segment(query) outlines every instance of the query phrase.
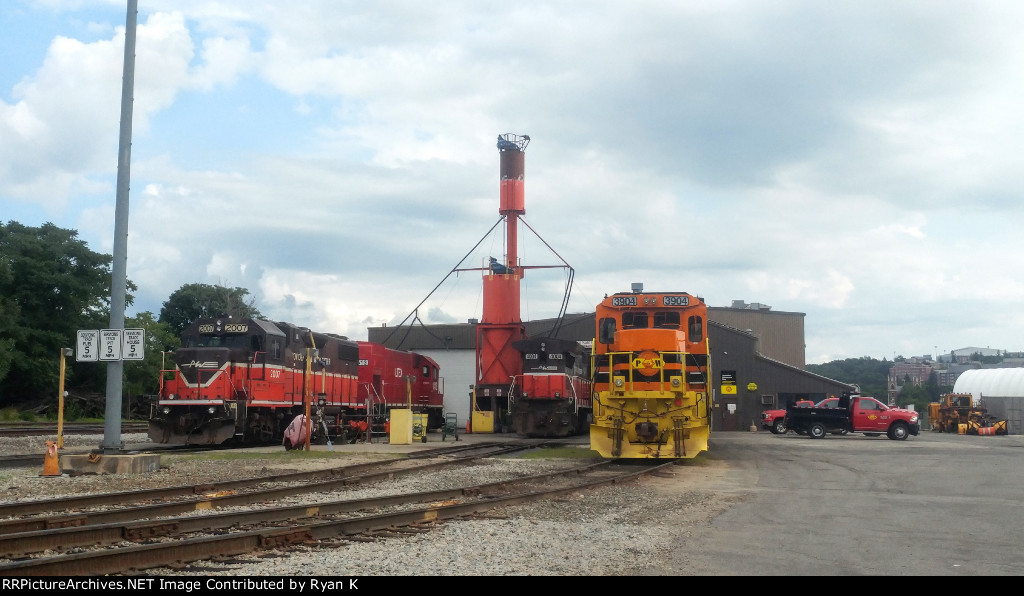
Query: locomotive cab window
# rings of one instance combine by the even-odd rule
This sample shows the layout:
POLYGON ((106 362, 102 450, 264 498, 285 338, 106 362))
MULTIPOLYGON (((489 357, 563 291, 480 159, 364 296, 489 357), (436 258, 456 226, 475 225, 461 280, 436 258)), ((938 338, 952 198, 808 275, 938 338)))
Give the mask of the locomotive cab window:
POLYGON ((654 313, 654 328, 665 328, 678 329, 680 325, 680 317, 678 312, 671 311, 673 312, 658 312, 654 313))
POLYGON ((690 316, 688 323, 688 341, 693 342, 698 342, 702 341, 704 337, 703 330, 703 319, 699 316, 690 316))
POLYGON ((242 335, 221 336, 217 335, 204 335, 197 338, 190 338, 189 347, 217 347, 246 348, 246 336, 242 335))
POLYGON ((431 372, 429 365, 423 365, 421 374, 422 378, 427 379, 431 378, 430 372, 431 372))
POLYGON ((622 316, 623 329, 633 328, 638 329, 648 327, 648 316, 646 312, 640 311, 635 311, 633 312, 624 312, 622 316))
POLYGON ((599 331, 599 336, 598 341, 603 344, 609 344, 613 343, 616 330, 616 322, 614 318, 604 318, 600 320, 599 331))

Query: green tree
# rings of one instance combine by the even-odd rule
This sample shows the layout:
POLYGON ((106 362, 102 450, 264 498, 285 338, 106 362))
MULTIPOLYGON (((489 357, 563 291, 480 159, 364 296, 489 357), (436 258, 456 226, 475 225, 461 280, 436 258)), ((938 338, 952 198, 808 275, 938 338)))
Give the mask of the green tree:
POLYGON ((928 409, 928 404, 933 401, 937 401, 937 396, 933 399, 925 385, 920 385, 909 383, 904 384, 896 398, 896 405, 905 408, 909 405, 913 405, 915 410, 923 415, 927 415, 928 409))
POLYGON ((168 358, 165 362, 165 352, 170 352, 180 347, 180 339, 167 324, 156 321, 152 312, 146 311, 134 317, 126 317, 125 328, 144 329, 144 356, 142 360, 124 361, 124 371, 123 398, 129 418, 147 415, 147 396, 156 395, 159 391, 161 371, 167 368, 173 368, 173 364, 168 358))
POLYGON ((821 365, 810 364, 806 366, 806 370, 813 373, 846 383, 852 383, 859 386, 862 395, 876 397, 885 403, 887 396, 888 374, 892 364, 884 360, 880 361, 866 356, 865 357, 831 361, 821 365))
POLYGON ((194 283, 184 285, 173 293, 163 305, 158 321, 167 324, 176 336, 180 336, 183 331, 197 319, 222 315, 227 315, 239 319, 247 317, 264 318, 255 305, 255 299, 251 297, 247 298, 249 291, 243 287, 227 288, 222 286, 194 283))
MULTIPOLYGON (((77 329, 96 329, 108 326, 112 256, 93 252, 78 236, 77 231, 61 229, 49 222, 39 227, 29 227, 10 220, 6 225, 0 224, 0 317, 0 348, 7 347, 7 364, 0 362, 0 369, 7 368, 6 374, 0 377, 0 404, 13 405, 42 400, 55 402, 58 384, 60 349, 74 346, 77 329)), ((128 280, 126 306, 131 304, 135 285, 128 280)), ((95 379, 103 375, 94 368, 81 376, 95 379)))
MULTIPOLYGON (((20 310, 15 301, 4 294, 0 294, 0 384, 10 371, 15 343, 13 338, 14 322, 20 315, 20 310)), ((0 288, 5 288, 10 286, 13 276, 11 259, 4 253, 0 251, 0 288)))

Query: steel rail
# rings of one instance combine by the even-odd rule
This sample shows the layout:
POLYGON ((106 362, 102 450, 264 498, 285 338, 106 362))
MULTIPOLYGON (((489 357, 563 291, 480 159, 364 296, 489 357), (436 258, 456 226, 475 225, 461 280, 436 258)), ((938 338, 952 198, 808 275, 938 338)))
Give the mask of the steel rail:
MULTIPOLYGON (((198 516, 168 517, 191 509, 179 508, 172 504, 135 509, 133 519, 138 521, 108 523, 6 534, 0 537, 0 557, 16 558, 53 549, 62 550, 77 547, 115 544, 125 540, 136 542, 186 533, 234 527, 242 524, 279 522, 311 517, 334 515, 360 510, 482 494, 507 486, 562 476, 579 475, 610 464, 610 460, 569 469, 471 486, 319 503, 272 507, 254 510, 198 516)), ((240 502, 221 502, 218 506, 250 504, 276 498, 277 491, 269 491, 240 502)), ((196 511, 209 507, 197 506, 196 511)), ((328 484, 344 482, 340 480, 328 484)))
POLYGON ((245 554, 255 551, 332 538, 353 536, 366 532, 380 531, 459 518, 511 505, 526 503, 590 488, 627 481, 678 463, 674 460, 659 465, 573 486, 527 492, 468 503, 435 505, 411 510, 293 526, 287 528, 261 529, 223 535, 109 549, 19 561, 0 566, 0 576, 88 576, 132 572, 142 569, 173 565, 219 557, 245 554))
MULTIPOLYGON (((178 512, 197 509, 217 507, 219 503, 236 504, 229 501, 244 499, 245 493, 238 495, 225 495, 221 493, 261 484, 288 482, 304 482, 327 476, 327 480, 296 487, 273 489, 283 496, 297 492, 307 492, 321 485, 331 486, 349 484, 371 479, 401 475, 452 465, 470 460, 504 454, 523 449, 517 446, 493 447, 490 453, 465 456, 402 469, 386 470, 356 476, 358 471, 394 465, 407 459, 397 459, 386 462, 371 462, 321 470, 273 475, 203 484, 84 495, 70 497, 0 504, 0 515, 9 517, 54 511, 64 511, 89 507, 119 505, 141 501, 186 496, 212 494, 217 496, 188 499, 163 506, 170 508, 178 507, 178 512)), ((91 513, 73 513, 42 518, 0 520, 0 534, 86 525, 89 518, 102 519, 99 523, 136 519, 132 515, 136 511, 158 506, 151 505, 91 513)))

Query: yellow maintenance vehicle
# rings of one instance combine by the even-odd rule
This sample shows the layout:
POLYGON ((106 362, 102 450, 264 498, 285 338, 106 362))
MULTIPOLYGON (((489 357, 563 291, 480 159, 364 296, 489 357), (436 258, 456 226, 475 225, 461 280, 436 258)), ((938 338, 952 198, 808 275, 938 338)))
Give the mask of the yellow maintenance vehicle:
POLYGON ((972 393, 949 393, 941 395, 938 402, 929 403, 929 419, 933 431, 962 434, 983 435, 1007 435, 1007 422, 987 413, 987 409, 980 403, 974 404, 972 393))

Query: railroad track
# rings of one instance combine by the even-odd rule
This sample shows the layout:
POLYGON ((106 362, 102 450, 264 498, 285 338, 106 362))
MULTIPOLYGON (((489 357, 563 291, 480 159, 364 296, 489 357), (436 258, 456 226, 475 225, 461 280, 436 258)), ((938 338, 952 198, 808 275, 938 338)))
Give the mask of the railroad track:
POLYGON ((353 465, 333 469, 230 481, 197 487, 181 487, 6 504, 0 510, 0 516, 21 516, 0 523, 0 555, 8 559, 0 565, 0 576, 130 574, 142 569, 182 566, 195 561, 218 559, 306 543, 373 540, 398 534, 427 531, 446 520, 478 515, 496 508, 555 497, 567 493, 633 479, 677 462, 637 467, 602 461, 548 473, 497 482, 364 498, 295 503, 281 501, 299 495, 335 496, 346 487, 391 479, 401 475, 427 475, 441 467, 479 465, 481 459, 531 447, 523 445, 481 444, 455 452, 447 448, 445 457, 428 458, 420 451, 417 458, 353 465), (32 515, 71 510, 75 513, 28 517, 32 515), (127 502, 158 501, 125 508, 127 502), (53 555, 55 549, 81 550, 53 555))
MULTIPOLYGON (((128 454, 184 454, 252 447, 252 445, 206 445, 202 446, 192 445, 166 445, 168 446, 152 447, 145 449, 125 449, 123 453, 128 454)), ((16 454, 0 456, 0 469, 8 469, 24 467, 43 467, 46 453, 42 450, 36 453, 16 454)), ((88 455, 94 451, 78 449, 73 451, 60 451, 58 456, 77 455, 88 455)))
MULTIPOLYGON (((57 430, 57 423, 0 423, 0 438, 7 437, 18 437, 52 435, 56 438, 57 430)), ((62 428, 64 436, 75 434, 103 434, 105 430, 104 423, 65 423, 62 428)), ((142 422, 123 422, 121 426, 121 433, 144 433, 148 431, 148 423, 142 422)))

